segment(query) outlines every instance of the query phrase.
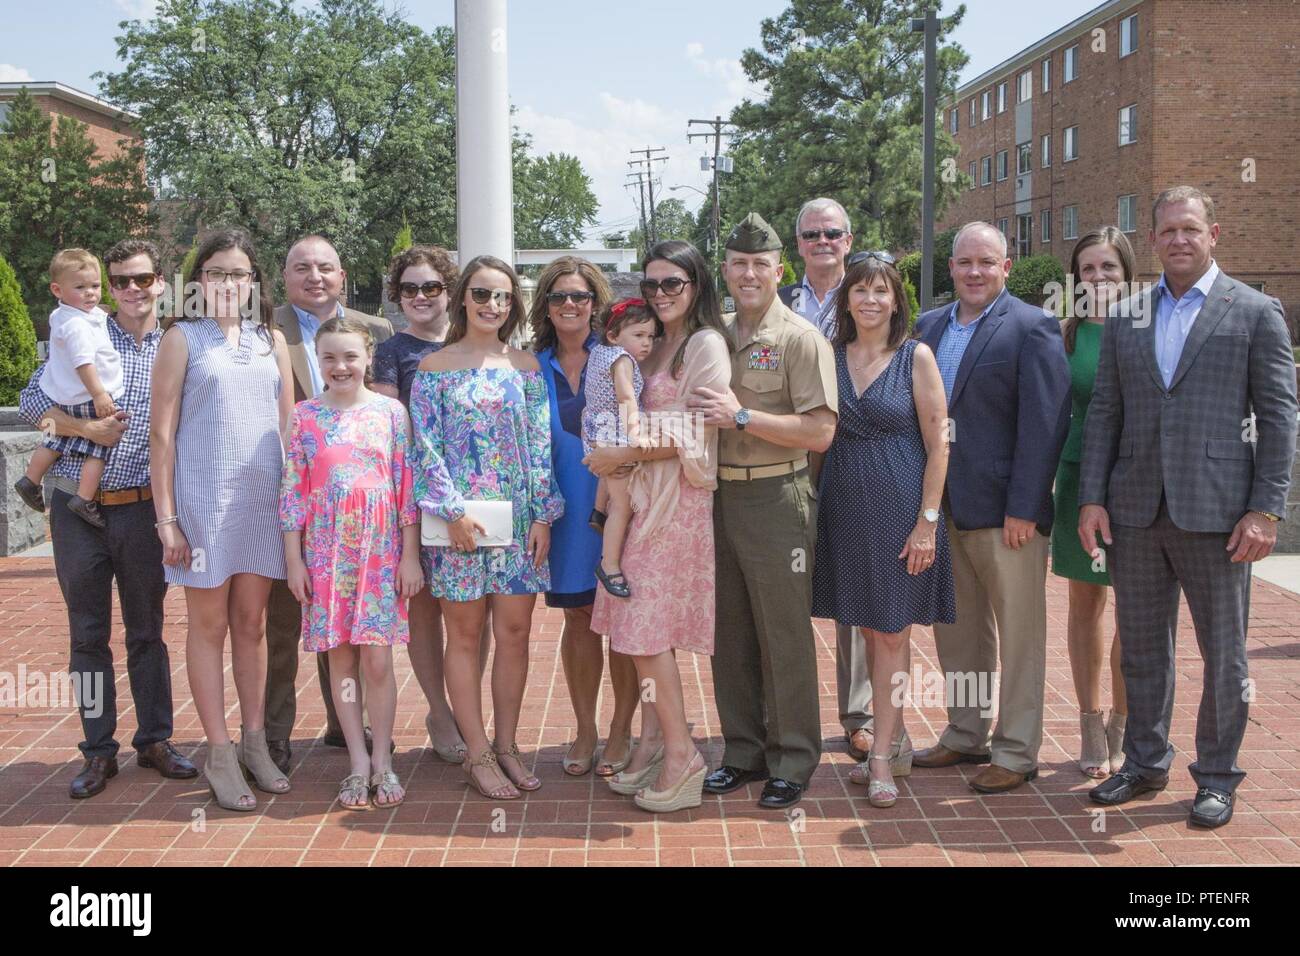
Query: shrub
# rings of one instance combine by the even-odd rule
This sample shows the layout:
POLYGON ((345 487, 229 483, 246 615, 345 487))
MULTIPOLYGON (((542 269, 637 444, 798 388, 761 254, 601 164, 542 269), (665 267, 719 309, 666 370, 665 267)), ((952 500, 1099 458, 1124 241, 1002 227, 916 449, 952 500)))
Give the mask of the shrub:
POLYGON ((0 406, 16 405, 21 391, 27 384, 37 364, 36 341, 35 331, 22 298, 19 285, 14 271, 2 255, 0 255, 0 406))
POLYGON ((1014 262, 1007 280, 1007 287, 1011 293, 1026 302, 1035 305, 1041 305, 1047 296, 1047 286, 1051 283, 1065 284, 1064 269, 1056 258, 1050 255, 1039 255, 1022 258, 1014 262))

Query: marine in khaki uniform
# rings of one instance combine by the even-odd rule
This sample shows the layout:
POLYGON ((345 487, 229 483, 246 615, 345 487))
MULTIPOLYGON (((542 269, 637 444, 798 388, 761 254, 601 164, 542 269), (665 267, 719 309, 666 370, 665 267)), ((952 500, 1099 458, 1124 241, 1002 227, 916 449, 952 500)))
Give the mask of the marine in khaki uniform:
POLYGON ((822 754, 814 631, 810 617, 812 566, 817 524, 808 471, 808 451, 825 452, 833 438, 837 417, 837 389, 832 349, 817 329, 778 300, 781 244, 773 228, 753 212, 734 228, 726 241, 723 274, 738 311, 724 317, 732 358, 731 391, 724 394, 697 388, 690 404, 719 429, 719 483, 713 513, 716 557, 716 639, 712 667, 716 701, 725 740, 724 764, 707 778, 705 790, 725 794, 753 780, 768 780, 758 805, 779 810, 797 804, 822 754))

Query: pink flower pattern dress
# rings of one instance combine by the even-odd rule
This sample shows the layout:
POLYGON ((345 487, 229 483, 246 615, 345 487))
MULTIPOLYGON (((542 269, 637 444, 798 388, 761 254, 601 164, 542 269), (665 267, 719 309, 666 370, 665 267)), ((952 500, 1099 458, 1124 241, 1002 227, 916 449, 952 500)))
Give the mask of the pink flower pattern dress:
POLYGON ((311 600, 303 606, 303 646, 306 651, 321 652, 343 645, 395 645, 409 642, 407 603, 397 592, 397 572, 402 550, 401 527, 419 522, 408 461, 409 444, 406 411, 399 401, 378 394, 364 405, 339 411, 314 398, 296 404, 281 489, 280 514, 282 531, 303 531, 303 548, 311 585, 311 600))
MULTIPOLYGON (((714 649, 715 591, 714 541, 712 515, 713 491, 691 485, 683 472, 679 476, 679 499, 672 520, 649 536, 637 535, 646 513, 637 513, 629 530, 620 565, 633 591, 629 598, 615 598, 602 588, 597 590, 592 617, 592 631, 609 636, 612 651, 635 656, 652 656, 674 648, 711 656, 714 649)), ((642 398, 646 413, 662 409, 674 399, 679 384, 666 369, 646 379, 642 398)))

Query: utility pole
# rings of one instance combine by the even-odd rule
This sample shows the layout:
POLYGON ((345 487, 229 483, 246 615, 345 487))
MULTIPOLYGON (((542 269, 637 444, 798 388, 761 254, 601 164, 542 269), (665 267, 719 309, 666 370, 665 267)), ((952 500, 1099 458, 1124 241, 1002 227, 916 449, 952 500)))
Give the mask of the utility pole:
MULTIPOLYGON (((644 158, 629 161, 628 166, 645 168, 639 172, 644 175, 644 179, 649 195, 648 205, 649 209, 649 231, 644 233, 646 238, 647 251, 657 240, 657 223, 655 213, 654 186, 654 169, 653 164, 657 162, 667 162, 668 156, 655 156, 651 154, 666 152, 666 147, 647 147, 630 151, 633 155, 644 154, 644 158)), ((643 233, 646 228, 643 222, 643 233)))
POLYGON ((921 311, 929 310, 933 301, 934 222, 936 91, 937 79, 936 52, 938 21, 934 9, 929 9, 923 19, 915 18, 910 21, 911 33, 924 33, 923 139, 922 251, 920 301, 921 311))
POLYGON ((633 181, 626 183, 629 187, 635 183, 639 190, 639 210, 642 239, 646 244, 646 249, 649 249, 649 234, 646 215, 646 193, 645 188, 646 182, 643 173, 639 171, 635 173, 629 173, 628 178, 633 181))
POLYGON ((688 121, 688 142, 696 138, 713 139, 713 154, 711 160, 707 157, 703 157, 701 163, 702 168, 711 168, 712 174, 711 257, 717 262, 719 254, 720 232, 720 173, 732 171, 732 159, 721 155, 721 140, 725 127, 732 127, 733 124, 723 121, 719 114, 712 120, 692 119, 688 121), (698 125, 711 128, 711 132, 689 132, 690 127, 698 125))

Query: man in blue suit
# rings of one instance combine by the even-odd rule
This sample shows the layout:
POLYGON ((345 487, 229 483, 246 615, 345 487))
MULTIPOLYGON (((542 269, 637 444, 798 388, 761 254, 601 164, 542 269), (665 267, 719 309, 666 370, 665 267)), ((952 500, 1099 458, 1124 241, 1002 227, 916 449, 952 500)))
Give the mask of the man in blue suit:
POLYGON ((1043 724, 1046 630, 1045 580, 1053 511, 1052 483, 1069 425, 1069 370, 1057 318, 1011 295, 1004 286, 1011 266, 1005 234, 986 222, 972 222, 956 234, 950 268, 959 301, 923 314, 915 332, 935 353, 948 398, 951 446, 944 509, 952 555, 957 604, 956 624, 935 626, 937 650, 945 678, 949 724, 934 747, 915 753, 914 764, 923 767, 991 763, 970 782, 978 793, 1010 791, 1035 777, 1043 724), (993 693, 997 687, 998 722, 992 727, 993 693))

